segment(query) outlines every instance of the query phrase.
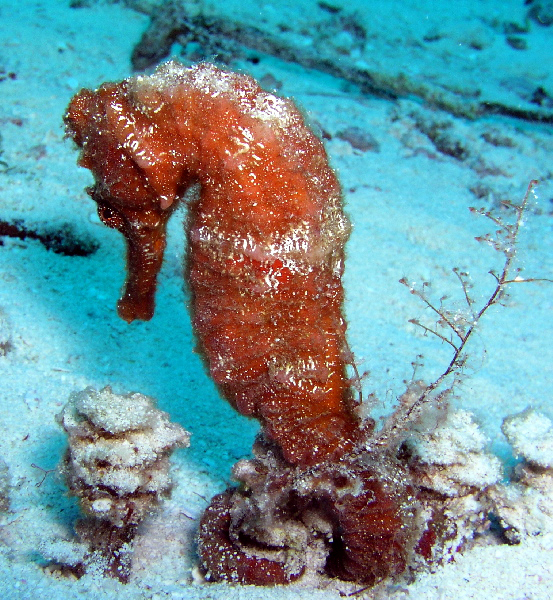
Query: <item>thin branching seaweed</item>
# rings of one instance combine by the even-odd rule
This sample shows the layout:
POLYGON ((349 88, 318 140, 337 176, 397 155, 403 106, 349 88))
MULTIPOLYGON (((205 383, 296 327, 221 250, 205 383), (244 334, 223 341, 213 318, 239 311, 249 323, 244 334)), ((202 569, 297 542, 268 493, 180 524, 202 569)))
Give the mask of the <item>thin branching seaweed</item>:
POLYGON ((507 289, 512 284, 536 282, 553 282, 553 279, 532 277, 527 279, 521 275, 522 269, 515 266, 519 233, 524 221, 530 198, 535 195, 534 189, 538 184, 538 180, 532 180, 529 184, 522 202, 518 204, 506 201, 501 204, 515 214, 511 222, 485 209, 470 207, 470 211, 490 219, 497 227, 496 231, 475 238, 478 242, 487 244, 505 256, 501 272, 489 271, 496 283, 495 288, 479 309, 471 294, 472 285, 468 273, 457 268, 452 269, 460 283, 466 306, 461 310, 450 310, 445 305, 446 296, 441 296, 439 305, 429 299, 426 291, 429 284, 425 281, 418 287, 403 277, 399 282, 409 288, 410 293, 418 297, 437 317, 437 321, 429 326, 418 319, 410 319, 410 322, 421 328, 424 332, 433 335, 453 348, 453 356, 445 369, 432 383, 425 385, 418 381, 413 381, 406 392, 401 396, 398 407, 379 432, 369 441, 369 447, 394 446, 395 442, 400 440, 402 433, 414 422, 418 420, 425 405, 431 400, 439 405, 445 403, 458 381, 468 358, 466 349, 482 318, 492 306, 503 303, 506 297, 507 289))

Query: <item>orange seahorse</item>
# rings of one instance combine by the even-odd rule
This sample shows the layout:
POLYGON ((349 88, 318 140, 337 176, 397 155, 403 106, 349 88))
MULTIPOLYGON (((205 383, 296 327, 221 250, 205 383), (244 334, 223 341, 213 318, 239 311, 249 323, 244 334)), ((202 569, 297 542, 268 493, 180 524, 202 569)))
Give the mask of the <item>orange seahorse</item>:
POLYGON ((248 469, 256 476, 235 475, 245 486, 216 497, 206 512, 200 528, 200 554, 206 578, 262 584, 291 582, 304 571, 294 541, 271 542, 278 521, 292 523, 316 544, 328 546, 327 573, 370 584, 406 568, 412 518, 412 489, 404 467, 361 455, 357 446, 363 430, 355 414, 346 372, 346 325, 342 314, 344 250, 350 227, 343 210, 341 190, 322 144, 292 102, 263 91, 253 79, 203 63, 189 68, 170 61, 150 76, 140 76, 76 94, 64 116, 68 132, 81 149, 80 165, 92 170, 96 182, 89 191, 105 224, 122 232, 127 242, 128 277, 117 311, 127 322, 153 317, 156 280, 164 253, 166 224, 178 201, 195 185, 200 191, 189 203, 187 272, 192 294, 193 323, 210 372, 226 399, 241 413, 261 420, 264 448, 248 469), (319 513, 320 531, 305 523, 319 513))

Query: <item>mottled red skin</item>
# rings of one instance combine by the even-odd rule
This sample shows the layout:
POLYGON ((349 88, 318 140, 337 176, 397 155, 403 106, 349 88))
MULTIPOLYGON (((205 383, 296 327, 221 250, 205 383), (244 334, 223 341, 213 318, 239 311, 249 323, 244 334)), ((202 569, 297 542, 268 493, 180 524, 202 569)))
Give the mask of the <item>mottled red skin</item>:
POLYGON ((200 523, 199 540, 205 573, 208 581, 217 581, 224 579, 228 581, 260 585, 267 585, 286 584, 296 580, 303 574, 303 567, 296 573, 289 573, 286 569, 284 564, 264 558, 248 555, 244 550, 237 547, 230 539, 229 530, 231 522, 230 508, 231 504, 232 492, 227 491, 214 497, 205 512, 200 523))
POLYGON ((342 579, 371 586, 389 577, 397 576, 405 570, 408 560, 408 550, 412 534, 412 516, 410 509, 412 502, 412 488, 402 480, 405 476, 401 470, 392 471, 372 466, 360 470, 358 465, 353 465, 349 476, 359 484, 360 490, 355 493, 342 496, 334 504, 336 527, 336 542, 327 564, 327 572, 342 579))
MULTIPOLYGON (((405 568, 405 537, 402 533, 403 503, 401 489, 389 492, 373 468, 364 473, 353 454, 362 432, 353 412, 351 394, 345 371, 345 322, 342 314, 343 292, 341 277, 349 225, 343 213, 340 187, 321 142, 312 132, 293 103, 263 92, 254 80, 204 64, 189 69, 173 64, 160 68, 154 75, 101 86, 97 91, 83 90, 72 99, 65 118, 68 132, 81 149, 80 164, 92 171, 96 182, 89 191, 105 224, 122 232, 127 242, 128 279, 118 306, 119 315, 128 322, 153 317, 156 280, 162 262, 167 221, 176 204, 190 187, 199 183, 199 196, 190 202, 187 233, 189 241, 188 269, 194 327, 209 370, 227 400, 241 413, 259 418, 266 439, 273 440, 282 459, 266 476, 278 497, 282 473, 293 482, 307 475, 311 468, 320 469, 323 491, 310 493, 294 508, 299 513, 315 506, 334 522, 334 540, 327 569, 332 575, 369 584, 405 568), (360 487, 354 495, 338 493, 333 473, 338 460, 360 487)), ((230 538, 232 492, 217 496, 202 518, 200 545, 202 563, 210 578, 261 584, 288 582, 301 573, 288 573, 281 563, 247 554, 230 538)))

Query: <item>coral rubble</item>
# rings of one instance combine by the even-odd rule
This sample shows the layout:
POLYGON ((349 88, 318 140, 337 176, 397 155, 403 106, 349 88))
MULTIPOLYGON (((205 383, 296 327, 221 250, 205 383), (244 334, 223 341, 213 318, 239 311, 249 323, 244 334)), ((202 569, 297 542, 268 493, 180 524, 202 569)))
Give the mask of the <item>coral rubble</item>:
POLYGON ((189 434, 178 425, 170 422, 167 415, 156 408, 151 399, 141 394, 116 395, 107 387, 99 392, 90 388, 73 395, 59 416, 59 421, 69 437, 69 446, 62 466, 71 494, 77 496, 82 510, 89 516, 107 521, 117 527, 136 524, 156 508, 162 498, 170 492, 171 484, 169 474, 169 455, 175 448, 189 446, 189 434))
POLYGON ((163 498, 169 494, 171 488, 169 456, 174 449, 189 446, 189 434, 183 428, 169 420, 167 414, 156 408, 153 400, 137 392, 118 396, 107 386, 99 392, 90 387, 73 395, 57 418, 68 435, 69 446, 60 468, 65 477, 71 495, 76 496, 86 517, 77 522, 76 529, 79 541, 58 540, 48 547, 43 548, 43 555, 53 561, 53 566, 78 577, 88 570, 100 570, 126 583, 130 577, 133 552, 133 542, 139 524, 155 512, 163 498))
POLYGON ((503 423, 502 430, 516 454, 524 460, 515 467, 513 474, 513 482, 508 485, 502 484, 493 487, 489 492, 493 505, 493 510, 508 542, 513 544, 520 543, 524 535, 536 535, 553 531, 553 422, 545 415, 529 408, 521 413, 507 417, 503 423))

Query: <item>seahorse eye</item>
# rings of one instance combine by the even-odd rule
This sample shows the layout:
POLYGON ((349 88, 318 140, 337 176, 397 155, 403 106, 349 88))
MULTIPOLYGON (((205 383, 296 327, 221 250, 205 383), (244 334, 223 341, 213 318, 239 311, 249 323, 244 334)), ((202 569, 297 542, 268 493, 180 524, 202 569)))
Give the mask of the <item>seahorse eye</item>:
POLYGON ((125 221, 121 215, 115 210, 107 204, 98 203, 98 214, 102 222, 107 226, 115 229, 120 230, 125 226, 125 221))

